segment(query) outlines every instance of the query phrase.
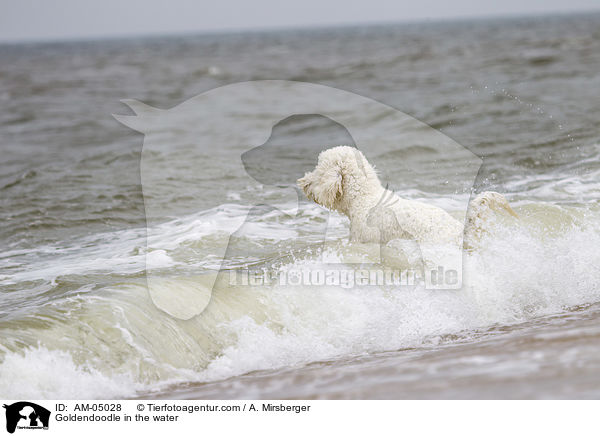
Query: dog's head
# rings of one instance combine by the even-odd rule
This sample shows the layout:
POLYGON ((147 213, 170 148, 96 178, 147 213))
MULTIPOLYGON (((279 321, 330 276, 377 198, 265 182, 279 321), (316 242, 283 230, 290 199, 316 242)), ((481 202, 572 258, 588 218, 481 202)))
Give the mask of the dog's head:
POLYGON ((381 185, 374 169, 359 150, 353 147, 345 146, 339 146, 324 151, 319 154, 317 166, 313 171, 307 173, 296 182, 310 200, 329 209, 346 212, 353 197, 364 196, 369 194, 381 185))

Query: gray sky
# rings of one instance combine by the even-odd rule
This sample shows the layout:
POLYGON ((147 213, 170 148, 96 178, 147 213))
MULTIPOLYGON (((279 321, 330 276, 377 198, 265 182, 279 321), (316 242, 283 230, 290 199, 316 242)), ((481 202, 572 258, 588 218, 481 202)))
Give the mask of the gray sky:
POLYGON ((0 41, 106 37, 126 35, 199 32, 235 29, 251 29, 379 22, 403 21, 468 17, 600 10, 600 0, 401 0, 296 0, 292 2, 280 0, 173 0, 169 1, 153 0, 0 0, 0 41))

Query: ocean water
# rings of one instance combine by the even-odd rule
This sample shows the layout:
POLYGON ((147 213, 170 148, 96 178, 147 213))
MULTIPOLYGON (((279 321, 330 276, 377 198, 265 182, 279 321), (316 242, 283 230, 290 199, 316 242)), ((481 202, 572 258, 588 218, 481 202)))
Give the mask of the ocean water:
POLYGON ((600 14, 574 15, 113 40, 0 45, 0 384, 2 398, 600 398, 600 285, 600 14), (228 273, 256 267, 272 272, 314 267, 324 253, 342 265, 354 256, 374 256, 370 248, 348 242, 348 219, 309 203, 294 186, 295 180, 314 166, 320 149, 353 142, 379 170, 382 178, 398 195, 439 205, 460 219, 471 193, 492 189, 505 194, 521 219, 497 219, 477 250, 464 254, 462 290, 432 291, 419 287, 234 285, 225 280, 228 273), (198 316, 172 316, 157 301, 194 310, 194 301, 176 297, 196 289, 210 290, 216 277, 219 284, 198 316), (274 80, 315 83, 296 95, 294 86, 273 96, 239 82, 274 80), (112 114, 134 116, 121 99, 136 99, 172 115, 181 107, 187 128, 151 114, 156 112, 129 102, 139 117, 115 119, 112 114), (306 108, 316 101, 332 105, 328 114, 306 108), (477 167, 467 165, 467 154, 476 158, 477 167), (440 152, 439 141, 452 147, 440 152), (277 113, 285 114, 273 128, 277 113))

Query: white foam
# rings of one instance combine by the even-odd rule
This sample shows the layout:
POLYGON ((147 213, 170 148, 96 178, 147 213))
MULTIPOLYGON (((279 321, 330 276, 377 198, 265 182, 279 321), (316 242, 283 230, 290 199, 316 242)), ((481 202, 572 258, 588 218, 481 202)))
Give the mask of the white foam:
POLYGON ((129 395, 142 385, 134 381, 130 375, 108 375, 89 367, 76 365, 68 352, 59 350, 49 350, 43 347, 26 349, 23 353, 7 353, 0 365, 0 395, 4 398, 53 398, 76 399, 111 398, 121 397, 129 395))
MULTIPOLYGON (((463 291, 428 291, 424 289, 396 289, 373 286, 344 288, 331 286, 266 286, 233 288, 215 296, 207 313, 186 322, 179 322, 153 307, 145 289, 118 287, 111 292, 104 288, 102 299, 81 296, 64 321, 56 320, 51 329, 31 331, 44 345, 60 331, 65 333, 64 350, 58 345, 6 352, 0 365, 0 396, 40 398, 101 398, 130 396, 141 390, 153 390, 175 381, 206 381, 222 379, 255 370, 285 367, 359 354, 437 344, 451 334, 461 333, 463 337, 494 325, 515 323, 564 310, 571 307, 600 301, 600 288, 597 283, 600 272, 598 217, 588 215, 583 225, 568 219, 551 232, 545 223, 535 225, 537 211, 530 216, 525 212, 519 225, 498 225, 483 242, 481 250, 465 257, 464 287, 463 291), (90 353, 77 355, 78 365, 68 350, 84 340, 78 336, 77 324, 84 324, 86 334, 102 336, 115 330, 120 332, 119 349, 97 350, 91 348, 103 341, 86 342, 90 353), (116 368, 114 361, 123 360, 127 362, 143 362, 145 372, 128 363, 116 368)), ((233 220, 241 218, 243 209, 239 207, 232 212, 216 209, 208 213, 164 224, 165 237, 184 245, 213 232, 222 224, 205 224, 216 216, 228 215, 233 220)), ((263 220, 248 237, 274 244, 290 237, 285 227, 298 219, 305 221, 302 228, 311 239, 310 227, 324 220, 320 209, 310 206, 302 210, 302 218, 263 220)), ((123 248, 120 254, 113 252, 115 262, 105 268, 130 268, 126 264, 141 255, 129 249, 141 241, 130 233, 125 239, 113 238, 114 244, 123 248)), ((321 258, 313 246, 308 248, 277 268, 308 267, 321 258)), ((339 264, 353 247, 346 242, 328 253, 339 264)), ((173 265, 170 251, 156 251, 157 266, 173 265)), ((333 214, 330 221, 340 235, 347 230, 347 222, 333 214)), ((108 253, 110 248, 94 246, 90 253, 108 253)), ((557 219, 570 212, 561 208, 557 219)), ((57 260, 53 267, 58 272, 62 264, 57 260)), ((541 209, 546 217, 551 209, 541 209)))

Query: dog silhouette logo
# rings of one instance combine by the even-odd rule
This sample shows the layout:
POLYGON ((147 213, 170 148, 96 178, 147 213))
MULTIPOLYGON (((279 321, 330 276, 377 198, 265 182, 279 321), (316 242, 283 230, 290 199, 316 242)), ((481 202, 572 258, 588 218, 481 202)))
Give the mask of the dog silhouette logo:
POLYGON ((34 403, 28 402, 17 402, 10 405, 2 405, 6 410, 6 428, 9 433, 14 433, 16 429, 48 429, 51 412, 45 408, 34 403))
MULTIPOLYGON (((146 221, 146 282, 150 298, 156 307, 175 318, 186 321, 209 310, 213 294, 232 291, 227 275, 241 268, 238 260, 254 256, 246 235, 258 225, 244 220, 248 217, 262 224, 266 213, 303 223, 311 219, 311 234, 298 233, 272 245, 284 255, 298 244, 320 245, 321 258, 311 255, 317 262, 332 264, 362 263, 363 256, 338 256, 337 241, 345 242, 342 225, 334 214, 315 208, 306 195, 300 195, 295 180, 314 170, 319 153, 341 145, 349 146, 358 153, 366 152, 365 161, 377 167, 379 181, 384 184, 392 180, 405 181, 399 190, 415 192, 414 180, 421 180, 426 173, 438 174, 449 156, 462 164, 448 168, 443 174, 444 191, 457 196, 453 207, 458 214, 467 212, 469 196, 483 160, 441 132, 392 107, 363 96, 324 85, 282 80, 259 80, 230 84, 207 91, 168 109, 155 108, 135 100, 122 100, 135 115, 113 115, 117 120, 144 135, 140 164, 140 174, 146 221), (197 251, 198 256, 179 255, 191 246, 179 237, 166 237, 165 226, 169 221, 178 226, 193 221, 194 237, 188 241, 195 247, 205 228, 218 227, 219 237, 212 240, 206 252, 197 251), (215 184, 224 183, 229 191, 226 198, 216 194, 215 184), (165 254, 171 259, 177 258, 177 269, 164 264, 165 254), (426 160, 414 149, 428 149, 426 160), (225 218, 216 220, 209 218, 214 212, 225 218), (332 246, 332 256, 324 250, 332 246)), ((392 244, 384 250, 386 255, 410 249, 410 258, 428 260, 427 271, 457 271, 457 280, 426 283, 437 289, 459 289, 462 285, 462 243, 444 244, 443 250, 438 250, 435 243, 422 244, 410 241, 403 245, 392 244)), ((394 214, 395 206, 386 198, 371 215, 376 218, 369 233, 397 230, 394 214)), ((371 259, 378 265, 380 258, 375 247, 381 238, 373 238, 366 243, 374 244, 371 259)), ((185 240, 193 236, 181 233, 185 240)))

